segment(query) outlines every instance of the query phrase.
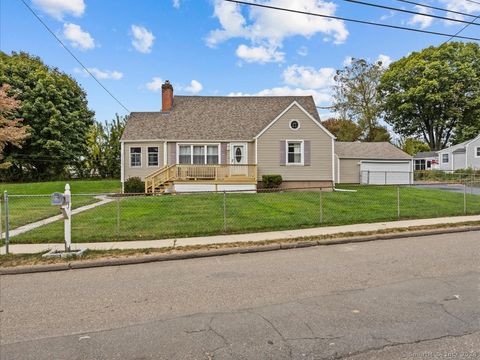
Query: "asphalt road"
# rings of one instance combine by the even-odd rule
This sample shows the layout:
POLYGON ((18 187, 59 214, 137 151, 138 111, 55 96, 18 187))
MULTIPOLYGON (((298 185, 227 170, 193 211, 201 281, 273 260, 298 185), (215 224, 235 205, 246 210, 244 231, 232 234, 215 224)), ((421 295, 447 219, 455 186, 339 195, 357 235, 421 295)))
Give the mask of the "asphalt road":
POLYGON ((372 242, 200 259, 27 275, 3 276, 0 280, 1 359, 49 359, 328 359, 332 358, 365 359, 480 359, 480 232, 372 242))

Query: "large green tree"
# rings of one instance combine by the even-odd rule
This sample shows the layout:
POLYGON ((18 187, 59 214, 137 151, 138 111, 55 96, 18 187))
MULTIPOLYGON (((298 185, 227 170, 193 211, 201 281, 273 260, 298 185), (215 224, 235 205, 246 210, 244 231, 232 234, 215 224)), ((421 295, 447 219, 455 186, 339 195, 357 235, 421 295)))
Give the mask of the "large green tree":
POLYGON ((398 145, 401 149, 410 155, 415 155, 420 152, 430 151, 429 145, 424 142, 420 140, 413 138, 404 138, 399 140, 398 145))
POLYGON ((81 159, 86 153, 86 137, 89 129, 93 122, 94 113, 88 107, 86 94, 76 81, 71 77, 55 68, 48 67, 37 57, 24 53, 13 53, 9 55, 0 51, 0 83, 7 83, 11 85, 11 91, 21 103, 16 115, 24 120, 24 124, 29 127, 29 136, 21 149, 11 147, 7 149, 9 158, 12 162, 13 173, 18 177, 29 178, 49 178, 61 176, 67 165, 73 164, 81 159))
POLYGON ((361 140, 362 136, 362 128, 354 122, 350 120, 344 119, 331 118, 326 120, 322 121, 322 125, 326 127, 336 138, 337 141, 341 141, 350 142, 357 141, 361 140))
POLYGON ((335 78, 334 93, 334 106, 336 111, 340 114, 343 119, 348 119, 354 121, 362 130, 362 140, 369 142, 378 141, 390 141, 390 136, 386 128, 380 125, 379 121, 381 113, 381 103, 377 93, 377 89, 382 75, 384 71, 384 67, 381 61, 370 63, 363 59, 352 59, 351 63, 347 65, 342 69, 337 71, 335 78))
POLYGON ((393 130, 404 137, 415 137, 422 138, 432 150, 439 150, 451 143, 458 143, 473 137, 480 132, 480 45, 472 43, 453 42, 437 47, 429 47, 420 52, 416 52, 392 64, 382 77, 379 88, 380 97, 384 104, 384 118, 386 122, 393 126, 393 130))
POLYGON ((121 146, 120 142, 126 122, 127 117, 116 114, 115 118, 111 121, 105 121, 104 124, 96 122, 91 126, 87 136, 87 155, 78 172, 85 176, 96 176, 104 178, 119 178, 121 165, 121 146))

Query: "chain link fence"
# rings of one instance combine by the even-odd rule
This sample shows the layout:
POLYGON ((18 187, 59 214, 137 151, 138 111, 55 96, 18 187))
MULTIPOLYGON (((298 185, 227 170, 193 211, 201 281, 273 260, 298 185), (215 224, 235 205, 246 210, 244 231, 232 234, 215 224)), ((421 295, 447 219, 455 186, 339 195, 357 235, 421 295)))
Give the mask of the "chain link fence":
MULTIPOLYGON (((218 234, 269 231, 350 224, 463 215, 480 214, 480 182, 471 182, 463 184, 426 184, 410 186, 383 186, 371 185, 344 186, 336 191, 325 188, 311 188, 280 190, 260 190, 256 192, 210 192, 162 195, 90 194, 72 194, 72 243, 157 239, 214 235, 218 234)), ((63 219, 58 206, 50 206, 50 195, 25 195, 5 194, 2 200, 2 239, 8 238, 10 243, 63 243, 63 219)))

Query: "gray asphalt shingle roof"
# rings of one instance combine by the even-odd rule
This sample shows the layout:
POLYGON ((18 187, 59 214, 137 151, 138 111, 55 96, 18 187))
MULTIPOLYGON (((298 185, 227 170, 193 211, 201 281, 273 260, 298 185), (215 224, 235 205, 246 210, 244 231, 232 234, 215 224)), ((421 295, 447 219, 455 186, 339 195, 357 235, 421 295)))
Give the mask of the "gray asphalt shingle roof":
POLYGON ((415 155, 414 158, 426 158, 437 157, 438 155, 436 151, 430 151, 426 152, 420 152, 415 155))
POLYGON ((254 96, 250 97, 208 96, 175 96, 173 110, 167 113, 157 112, 132 112, 127 122, 122 140, 197 140, 201 141, 222 140, 251 140, 281 113, 294 101, 298 102, 306 111, 319 121, 319 116, 312 96, 254 96))
POLYGON ((340 158, 362 159, 399 160, 405 159, 409 160, 413 158, 410 155, 388 142, 335 142, 335 153, 340 158))

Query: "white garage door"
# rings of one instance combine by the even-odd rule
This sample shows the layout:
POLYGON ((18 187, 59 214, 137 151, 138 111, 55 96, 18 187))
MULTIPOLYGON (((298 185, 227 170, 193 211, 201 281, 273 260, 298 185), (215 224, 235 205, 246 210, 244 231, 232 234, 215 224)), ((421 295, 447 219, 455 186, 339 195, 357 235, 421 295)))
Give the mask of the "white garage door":
POLYGON ((411 161, 362 161, 360 165, 361 183, 364 184, 378 184, 382 185, 389 184, 410 184, 411 180, 411 161))

